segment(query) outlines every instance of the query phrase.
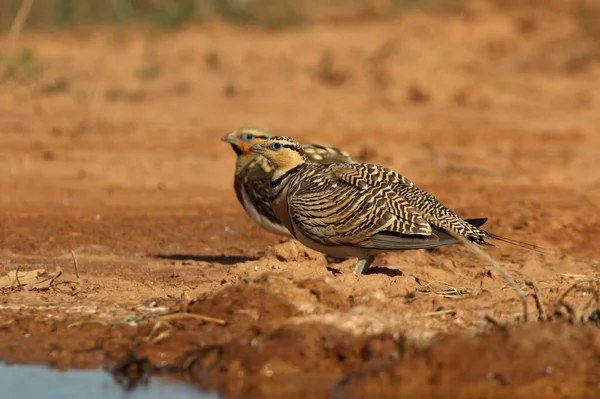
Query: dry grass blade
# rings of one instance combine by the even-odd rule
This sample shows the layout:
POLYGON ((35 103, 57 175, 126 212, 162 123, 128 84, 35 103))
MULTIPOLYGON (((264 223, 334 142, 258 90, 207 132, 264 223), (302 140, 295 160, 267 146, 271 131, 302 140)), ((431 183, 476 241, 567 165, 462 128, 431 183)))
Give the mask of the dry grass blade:
POLYGON ((470 295, 472 291, 468 289, 451 289, 453 290, 434 291, 424 290, 420 290, 416 291, 417 294, 426 295, 433 295, 440 296, 447 299, 455 299, 464 297, 466 295, 470 295))
POLYGON ((466 296, 464 295, 469 295, 472 291, 468 289, 454 289, 452 290, 446 290, 433 292, 434 296, 435 295, 441 296, 448 299, 451 299, 466 296))
MULTIPOLYGON (((457 289, 450 284, 444 281, 440 280, 432 280, 434 281, 429 281, 424 284, 422 288, 426 288, 432 286, 432 285, 437 283, 438 284, 444 285, 455 291, 458 291, 458 289, 457 289)), ((422 279, 421 281, 423 281, 422 279)))
POLYGON ((422 294, 431 294, 444 297, 445 298, 451 299, 471 294, 472 290, 468 289, 460 289, 453 286, 443 281, 437 280, 435 281, 428 282, 422 287, 424 288, 417 291, 422 294), (450 289, 444 290, 439 290, 435 291, 427 289, 426 288, 436 283, 441 284, 446 286, 450 289))
POLYGON ((80 278, 79 273, 78 267, 78 263, 74 250, 72 250, 71 253, 73 261, 75 273, 76 274, 76 278, 80 278))
POLYGON ((4 63, 14 52, 16 46, 16 42, 28 18, 32 8, 33 4, 33 0, 23 0, 16 14, 12 24, 9 32, 8 37, 6 52, 5 56, 0 58, 0 71, 3 71, 4 67, 4 63))
POLYGON ((33 0, 23 0, 19 9, 16 15, 10 30, 9 32, 9 36, 11 40, 15 40, 20 34, 30 13, 31 9, 33 5, 33 0))

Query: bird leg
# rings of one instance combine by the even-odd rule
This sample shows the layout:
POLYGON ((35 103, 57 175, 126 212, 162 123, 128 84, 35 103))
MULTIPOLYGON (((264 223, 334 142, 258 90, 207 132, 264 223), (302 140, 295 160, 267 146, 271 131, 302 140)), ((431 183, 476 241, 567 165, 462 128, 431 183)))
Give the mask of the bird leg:
POLYGON ((366 274, 367 271, 369 267, 373 262, 376 257, 376 255, 370 255, 366 258, 360 258, 358 261, 354 271, 354 274, 366 274))

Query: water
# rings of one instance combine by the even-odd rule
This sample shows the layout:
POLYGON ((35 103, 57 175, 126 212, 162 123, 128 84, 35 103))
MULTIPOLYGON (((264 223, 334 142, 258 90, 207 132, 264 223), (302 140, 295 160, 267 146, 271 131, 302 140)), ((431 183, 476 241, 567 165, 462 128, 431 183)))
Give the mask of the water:
POLYGON ((117 384, 109 373, 99 370, 88 370, 84 371, 72 370, 62 372, 39 366, 28 366, 18 365, 8 366, 0 363, 0 399, 33 399, 37 398, 54 399, 158 399, 166 398, 173 399, 219 399, 219 395, 212 393, 202 393, 194 387, 183 382, 172 381, 156 377, 151 378, 147 384, 141 384, 133 390, 126 391, 117 384))

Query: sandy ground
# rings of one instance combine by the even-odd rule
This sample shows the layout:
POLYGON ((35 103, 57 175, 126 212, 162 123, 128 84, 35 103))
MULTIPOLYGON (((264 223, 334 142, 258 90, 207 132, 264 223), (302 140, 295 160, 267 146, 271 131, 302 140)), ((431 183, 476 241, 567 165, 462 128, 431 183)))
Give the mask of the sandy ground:
POLYGON ((0 284, 0 357, 9 362, 49 364, 61 368, 114 367, 132 383, 145 372, 189 373, 193 381, 236 397, 418 397, 576 397, 600 392, 600 339, 597 285, 600 257, 595 239, 600 233, 600 45, 563 12, 496 8, 485 2, 475 2, 460 12, 427 14, 417 11, 389 19, 327 24, 275 33, 211 23, 169 33, 143 30, 91 29, 72 34, 29 33, 19 38, 19 47, 32 49, 43 73, 33 84, 23 77, 2 84, 0 94, 0 284), (488 217, 488 231, 555 250, 556 255, 544 255, 502 243, 486 251, 502 263, 527 295, 530 311, 525 323, 518 299, 497 273, 462 246, 382 255, 369 275, 353 276, 354 259, 331 264, 320 254, 260 230, 246 217, 233 192, 234 152, 218 138, 247 123, 302 140, 340 146, 362 160, 395 168, 465 217, 488 217), (537 308, 529 281, 536 287, 543 312, 537 308), (79 263, 76 276, 71 250, 79 263))

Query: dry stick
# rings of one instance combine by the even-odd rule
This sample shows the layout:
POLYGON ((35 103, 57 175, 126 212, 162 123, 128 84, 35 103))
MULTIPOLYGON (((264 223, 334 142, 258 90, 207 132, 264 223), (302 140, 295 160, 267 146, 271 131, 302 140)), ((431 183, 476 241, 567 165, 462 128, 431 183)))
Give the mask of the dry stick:
POLYGON ((566 297, 569 294, 576 288, 579 288, 579 283, 574 283, 576 284, 572 284, 561 296, 557 304, 563 304, 566 297))
POLYGON ((488 314, 484 317, 486 321, 493 325, 497 328, 502 331, 506 331, 507 329, 506 325, 497 320, 492 316, 488 314))
POLYGON ((534 299, 538 310, 538 320, 541 321, 547 321, 548 319, 547 313, 543 304, 540 297, 539 292, 537 287, 533 281, 526 281, 525 284, 531 287, 534 291, 533 296, 534 299))
POLYGON ((62 271, 59 271, 51 280, 49 284, 49 287, 52 287, 56 279, 62 275, 62 271))
POLYGON ((568 304, 565 301, 566 296, 570 293, 576 288, 577 288, 581 287, 579 283, 575 283, 564 292, 557 303, 556 307, 563 306, 567 311, 569 315, 570 320, 569 321, 574 324, 578 322, 577 312, 568 304))
POLYGON ((73 261, 76 277, 77 278, 81 277, 79 276, 78 265, 77 258, 76 258, 74 250, 72 250, 71 253, 73 261))
POLYGON ((6 54, 0 61, 0 71, 4 70, 3 69, 3 61, 5 61, 11 56, 14 51, 16 41, 22 30, 27 19, 29 15, 33 4, 33 0, 23 0, 19 9, 16 14, 10 29, 8 36, 8 42, 6 54))
POLYGON ((515 282, 506 272, 499 263, 473 243, 466 238, 448 229, 447 232, 453 236, 458 239, 466 246, 472 250, 483 259, 487 261, 491 266, 495 268, 498 273, 503 277, 512 289, 514 290, 521 301, 523 306, 523 313, 524 321, 527 322, 528 318, 528 306, 527 301, 525 296, 519 287, 515 282))
POLYGON ((31 10, 33 4, 33 0, 23 0, 19 9, 11 26, 9 33, 9 38, 13 40, 17 38, 20 34, 28 17, 31 10))
POLYGON ((15 272, 15 276, 17 284, 17 288, 19 288, 21 285, 20 281, 18 277, 18 274, 20 269, 20 265, 18 265, 15 272))

